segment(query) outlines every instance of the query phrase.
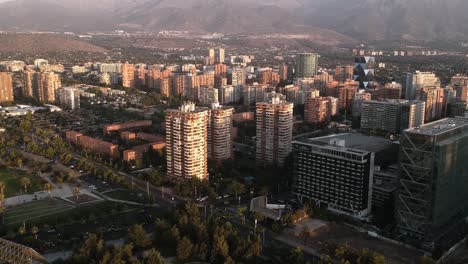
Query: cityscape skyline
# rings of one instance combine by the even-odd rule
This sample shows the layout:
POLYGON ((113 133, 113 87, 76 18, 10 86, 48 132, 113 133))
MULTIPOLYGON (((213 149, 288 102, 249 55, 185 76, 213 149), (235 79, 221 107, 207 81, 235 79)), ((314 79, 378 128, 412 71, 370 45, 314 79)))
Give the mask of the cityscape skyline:
POLYGON ((468 167, 465 161, 468 155, 468 37, 464 1, 406 0, 256 0, 102 0, 0 0, 0 263, 103 264, 225 263, 266 264, 387 264, 468 263, 468 167))

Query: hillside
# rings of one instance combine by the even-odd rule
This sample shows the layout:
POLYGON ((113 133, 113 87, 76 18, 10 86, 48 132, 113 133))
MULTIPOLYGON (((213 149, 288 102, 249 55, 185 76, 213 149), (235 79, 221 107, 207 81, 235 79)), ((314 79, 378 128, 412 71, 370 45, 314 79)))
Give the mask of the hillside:
POLYGON ((79 52, 102 53, 106 51, 105 49, 88 43, 71 38, 49 34, 0 34, 0 52, 17 52, 34 54, 52 52, 79 52))
POLYGON ((27 30, 86 31, 119 29, 152 31, 169 30, 187 30, 197 32, 219 32, 231 34, 242 33, 282 33, 289 32, 319 34, 333 32, 364 40, 406 40, 468 39, 468 19, 464 12, 468 7, 468 1, 464 0, 296 0, 119 0, 13 0, 0 4, 0 29, 17 30, 27 30))

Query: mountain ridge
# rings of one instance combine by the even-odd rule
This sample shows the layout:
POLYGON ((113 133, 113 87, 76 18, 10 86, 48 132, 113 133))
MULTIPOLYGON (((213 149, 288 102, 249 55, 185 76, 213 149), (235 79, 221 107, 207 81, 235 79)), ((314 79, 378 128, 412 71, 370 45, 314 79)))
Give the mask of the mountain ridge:
POLYGON ((468 1, 462 0, 293 0, 110 0, 13 0, 0 4, 0 30, 89 31, 112 30, 116 29, 150 31, 154 32, 165 30, 186 30, 196 32, 216 32, 229 34, 248 33, 281 33, 296 32, 302 30, 306 33, 319 33, 325 30, 362 40, 405 40, 468 39, 468 20, 463 12, 468 8, 468 1))

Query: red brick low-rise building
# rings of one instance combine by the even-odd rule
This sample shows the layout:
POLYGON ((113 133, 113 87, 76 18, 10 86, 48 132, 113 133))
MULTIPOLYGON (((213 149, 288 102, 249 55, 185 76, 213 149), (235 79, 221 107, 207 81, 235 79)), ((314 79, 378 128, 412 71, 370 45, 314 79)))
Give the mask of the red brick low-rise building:
POLYGON ((149 149, 158 150, 165 148, 165 138, 161 136, 146 133, 142 133, 122 132, 121 134, 121 138, 126 141, 136 139, 140 139, 151 143, 136 146, 129 150, 123 151, 123 160, 128 162, 132 161, 141 160, 143 157, 144 153, 148 151, 149 149))
POLYGON ((124 151, 123 154, 123 160, 128 162, 136 160, 141 160, 143 157, 144 153, 145 153, 150 149, 157 150, 161 150, 165 148, 165 142, 158 142, 156 143, 151 143, 138 146, 132 148, 132 149, 124 151))
POLYGON ((103 128, 103 134, 107 134, 113 131, 120 131, 124 130, 140 128, 144 127, 148 127, 152 125, 152 121, 150 120, 141 120, 139 121, 132 121, 124 123, 121 123, 106 125, 103 128))
POLYGON ((132 132, 125 131, 121 133, 121 139, 126 142, 136 139, 136 134, 132 132))
POLYGON ((98 139, 87 136, 79 133, 75 131, 66 131, 66 137, 67 141, 83 148, 87 150, 91 150, 91 151, 109 156, 116 159, 120 157, 120 153, 117 145, 98 139))

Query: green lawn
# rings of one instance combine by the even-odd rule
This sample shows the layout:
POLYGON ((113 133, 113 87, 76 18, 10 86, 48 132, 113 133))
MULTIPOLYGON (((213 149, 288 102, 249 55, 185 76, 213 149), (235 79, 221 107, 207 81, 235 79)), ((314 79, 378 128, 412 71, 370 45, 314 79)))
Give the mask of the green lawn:
POLYGON ((4 182, 6 186, 5 193, 5 198, 16 196, 21 194, 20 193, 23 189, 20 183, 20 179, 23 177, 28 177, 31 183, 28 187, 28 193, 32 194, 32 193, 43 190, 43 186, 45 182, 38 176, 31 175, 26 172, 18 170, 12 169, 0 169, 0 181, 4 182))
POLYGON ((13 225, 21 223, 24 221, 28 221, 35 220, 41 218, 51 217, 50 216, 68 211, 75 208, 63 201, 56 199, 46 199, 28 203, 11 208, 6 210, 5 219, 5 225, 13 225))

